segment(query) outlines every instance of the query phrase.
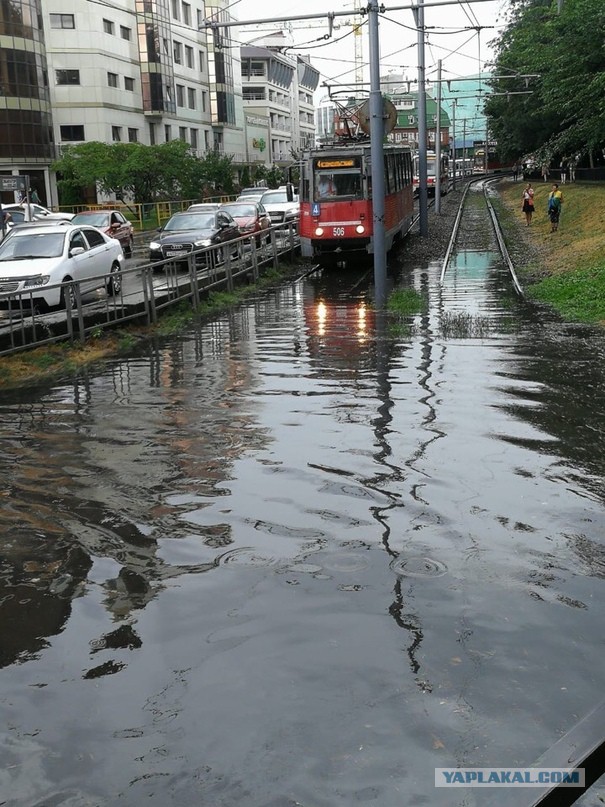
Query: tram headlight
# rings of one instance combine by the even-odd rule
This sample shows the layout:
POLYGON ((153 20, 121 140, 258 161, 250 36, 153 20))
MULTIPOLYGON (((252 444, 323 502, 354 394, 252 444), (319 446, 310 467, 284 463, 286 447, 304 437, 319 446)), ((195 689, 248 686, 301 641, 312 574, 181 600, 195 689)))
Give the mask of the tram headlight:
POLYGON ((320 237, 323 235, 324 231, 322 227, 317 227, 315 230, 315 235, 319 237, 320 237))
POLYGON ((360 225, 357 225, 355 229, 358 234, 362 234, 365 232, 365 228, 363 225, 359 224, 360 225))

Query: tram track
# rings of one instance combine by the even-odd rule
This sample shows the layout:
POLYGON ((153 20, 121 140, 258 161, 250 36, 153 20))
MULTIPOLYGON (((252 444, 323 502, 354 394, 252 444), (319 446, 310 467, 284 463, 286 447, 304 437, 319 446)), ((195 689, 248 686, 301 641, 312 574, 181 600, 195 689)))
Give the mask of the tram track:
POLYGON ((489 197, 488 189, 490 184, 501 177, 495 177, 491 179, 482 176, 470 180, 466 186, 461 199, 442 265, 440 276, 440 283, 443 284, 452 255, 457 245, 459 233, 469 190, 475 184, 481 182, 484 198, 492 226, 501 256, 508 269, 515 292, 521 297, 526 296, 517 276, 505 242, 504 236, 495 210, 489 197))

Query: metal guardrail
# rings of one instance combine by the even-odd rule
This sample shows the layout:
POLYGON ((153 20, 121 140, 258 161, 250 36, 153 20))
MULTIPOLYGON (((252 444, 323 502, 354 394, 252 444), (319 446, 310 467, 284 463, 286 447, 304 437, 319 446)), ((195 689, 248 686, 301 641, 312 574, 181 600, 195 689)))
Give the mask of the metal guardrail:
POLYGON ((526 790, 515 788, 510 789, 500 798, 494 798, 493 803, 494 807, 569 807, 584 795, 587 789, 605 773, 605 702, 602 702, 579 722, 535 762, 532 767, 554 770, 565 768, 584 768, 585 776, 585 788, 571 787, 562 783, 556 784, 546 784, 541 788, 532 788, 529 796, 526 790))
MULTIPOLYGON (((258 247, 254 236, 248 235, 222 245, 200 248, 176 260, 172 258, 135 266, 110 275, 121 280, 119 292, 112 296, 106 295, 91 302, 84 303, 80 280, 53 286, 65 289, 65 310, 43 313, 36 308, 34 301, 35 290, 0 295, 0 302, 7 305, 7 318, 0 320, 0 357, 28 349, 67 340, 84 342, 102 330, 137 321, 154 324, 162 312, 177 303, 187 300, 196 308, 212 290, 224 288, 231 292, 236 284, 246 279, 258 280, 264 269, 278 267, 280 258, 286 255, 293 256, 299 244, 296 224, 274 225, 258 247), (140 273, 140 282, 127 282, 140 273), (69 286, 73 291, 74 304, 67 290, 69 286), (161 283, 156 280, 161 271, 161 283)), ((84 281, 100 287, 106 287, 110 274, 104 274, 84 281)))

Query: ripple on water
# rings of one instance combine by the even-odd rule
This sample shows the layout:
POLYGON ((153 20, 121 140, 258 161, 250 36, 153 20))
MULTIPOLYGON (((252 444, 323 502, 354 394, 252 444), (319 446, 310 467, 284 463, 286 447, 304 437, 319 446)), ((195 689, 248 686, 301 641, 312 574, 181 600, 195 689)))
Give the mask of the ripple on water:
POLYGON ((277 559, 273 556, 257 551, 250 547, 232 550, 224 554, 219 559, 220 566, 233 566, 251 568, 256 568, 271 567, 277 564, 277 559))
POLYGON ((443 577, 447 572, 447 567, 442 562, 423 556, 415 556, 406 558, 397 557, 391 562, 390 567, 398 576, 418 578, 429 577, 443 577))

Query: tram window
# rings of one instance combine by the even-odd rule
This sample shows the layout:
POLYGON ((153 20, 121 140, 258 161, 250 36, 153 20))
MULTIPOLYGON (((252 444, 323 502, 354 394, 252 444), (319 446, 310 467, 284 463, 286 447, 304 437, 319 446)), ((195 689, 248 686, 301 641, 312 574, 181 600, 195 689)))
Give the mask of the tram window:
POLYGON ((338 173, 320 172, 316 174, 316 198, 319 199, 345 196, 350 197, 360 198, 361 194, 361 183, 359 173, 338 173))

